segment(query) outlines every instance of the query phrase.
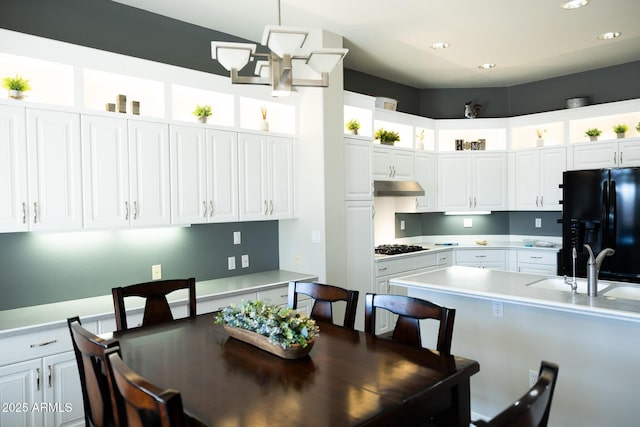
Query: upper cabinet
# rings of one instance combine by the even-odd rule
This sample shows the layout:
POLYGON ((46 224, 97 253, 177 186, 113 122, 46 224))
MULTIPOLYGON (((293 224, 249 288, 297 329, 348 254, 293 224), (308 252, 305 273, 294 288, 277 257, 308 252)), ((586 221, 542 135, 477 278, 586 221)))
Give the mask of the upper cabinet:
POLYGON ((380 146, 375 146, 372 151, 373 176, 374 180, 389 180, 402 181, 413 180, 414 173, 413 168, 413 151, 409 150, 391 148, 387 148, 380 146))
POLYGON ((423 152, 417 151, 414 156, 414 178, 422 187, 425 191, 425 195, 416 197, 415 202, 416 212, 426 212, 435 210, 437 206, 438 177, 437 172, 437 156, 433 153, 423 152))
POLYGON ((373 195, 371 148, 371 144, 368 142, 345 136, 345 200, 373 200, 373 195))
POLYGON ((562 182, 562 173, 567 169, 566 152, 566 147, 556 147, 558 148, 531 149, 516 152, 514 157, 515 161, 515 210, 562 210, 560 202, 562 198, 560 186, 562 182))
POLYGON ((29 205, 28 188, 26 131, 25 126, 25 108, 0 105, 0 231, 26 231, 29 227, 29 216, 27 210, 29 205))
POLYGON ((604 143, 600 142, 580 144, 573 147, 573 170, 640 166, 640 139, 632 139, 621 142, 611 141, 604 143))

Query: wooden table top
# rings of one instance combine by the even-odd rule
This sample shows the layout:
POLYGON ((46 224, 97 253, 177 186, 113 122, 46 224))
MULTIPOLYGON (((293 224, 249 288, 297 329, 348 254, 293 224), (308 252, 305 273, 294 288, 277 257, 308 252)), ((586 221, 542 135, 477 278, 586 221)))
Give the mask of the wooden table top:
MULTIPOLYGON (((221 326, 215 325, 213 313, 160 325, 113 333, 120 343, 123 358, 130 367, 159 387, 176 389, 181 392, 185 411, 212 426, 337 426, 373 424, 404 424, 418 413, 420 417, 431 402, 446 400, 450 403, 451 390, 460 384, 468 390, 470 376, 480 371, 476 361, 453 356, 441 356, 436 352, 411 347, 376 338, 362 332, 351 331, 329 324, 319 323, 320 333, 308 357, 296 360, 285 360, 230 337, 221 326)), ((469 413, 462 415, 468 424, 469 413)))

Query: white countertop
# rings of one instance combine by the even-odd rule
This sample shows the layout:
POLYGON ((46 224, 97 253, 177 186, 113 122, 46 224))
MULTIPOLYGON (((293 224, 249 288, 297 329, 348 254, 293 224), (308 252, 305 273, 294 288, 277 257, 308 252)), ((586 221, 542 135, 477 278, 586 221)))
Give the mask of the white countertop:
MULTIPOLYGON (((640 322, 640 301, 618 298, 610 298, 600 294, 596 297, 590 297, 585 294, 573 294, 568 291, 535 288, 526 285, 542 280, 545 276, 522 273, 498 271, 493 270, 459 266, 454 266, 429 272, 397 278, 389 280, 391 285, 420 289, 427 289, 445 293, 513 303, 587 315, 640 322)), ((606 284, 632 286, 640 286, 607 281, 606 284)))
MULTIPOLYGON (((83 319, 98 319, 113 316, 114 310, 112 295, 104 295, 95 297, 0 311, 0 338, 23 332, 28 329, 33 331, 66 325, 66 319, 77 315, 83 319)), ((264 290, 280 286, 290 281, 307 280, 315 280, 316 276, 281 270, 269 271, 225 278, 202 281, 196 282, 196 300, 203 300, 231 296, 247 292, 264 290)), ((168 299, 171 304, 177 304, 187 300, 186 291, 177 291, 169 295, 168 299)))

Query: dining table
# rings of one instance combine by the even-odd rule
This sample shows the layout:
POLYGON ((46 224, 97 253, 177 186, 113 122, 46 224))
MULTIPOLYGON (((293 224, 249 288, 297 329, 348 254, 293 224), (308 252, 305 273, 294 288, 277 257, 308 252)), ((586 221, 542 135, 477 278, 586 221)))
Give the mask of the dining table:
POLYGON ((214 314, 210 313, 161 324, 113 332, 113 338, 118 340, 123 359, 131 369, 158 387, 180 391, 185 414, 197 424, 220 427, 265 426, 412 426, 419 425, 470 426, 470 377, 479 371, 479 364, 473 360, 406 345, 327 323, 318 322, 320 331, 309 354, 299 359, 284 359, 229 336, 223 327, 215 323, 214 314))

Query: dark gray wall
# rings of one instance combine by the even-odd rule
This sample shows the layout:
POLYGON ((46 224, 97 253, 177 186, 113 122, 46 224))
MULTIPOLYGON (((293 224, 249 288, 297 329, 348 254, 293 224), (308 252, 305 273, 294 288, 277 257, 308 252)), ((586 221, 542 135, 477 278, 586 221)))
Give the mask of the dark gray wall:
POLYGON ((561 212, 519 211, 511 212, 493 212, 489 215, 453 215, 449 216, 439 213, 404 214, 396 213, 395 218, 396 238, 428 235, 436 236, 443 235, 503 235, 562 236, 561 224, 556 223, 561 217, 561 212), (463 218, 472 218, 472 228, 463 228, 463 218), (540 218, 542 227, 535 228, 535 218, 540 218), (400 220, 405 220, 405 230, 400 230, 400 220))
POLYGON ((257 222, 195 225, 191 227, 137 230, 40 234, 32 233, 0 233, 0 310, 109 294, 112 287, 151 280, 151 265, 161 264, 163 279, 193 277, 200 281, 209 279, 279 269, 278 242, 278 221, 257 222), (249 268, 241 269, 240 257, 243 253, 249 255, 249 268), (233 231, 241 231, 242 245, 233 245, 233 231), (235 256, 237 270, 227 270, 228 256, 235 256))

